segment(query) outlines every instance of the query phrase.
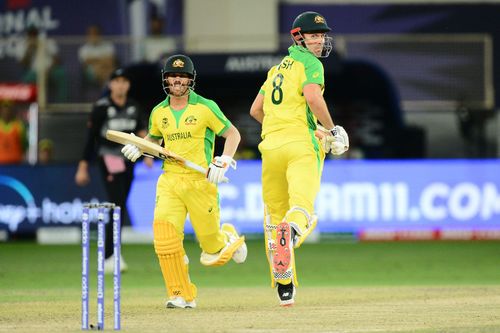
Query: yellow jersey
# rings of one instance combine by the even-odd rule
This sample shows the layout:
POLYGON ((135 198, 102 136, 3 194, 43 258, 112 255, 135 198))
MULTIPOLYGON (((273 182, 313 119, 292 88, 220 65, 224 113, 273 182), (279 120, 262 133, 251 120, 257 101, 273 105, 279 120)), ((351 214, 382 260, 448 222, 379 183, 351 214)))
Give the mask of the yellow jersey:
POLYGON ((284 57, 280 64, 273 67, 268 71, 267 78, 259 92, 264 95, 264 102, 263 106, 264 116, 262 127, 262 139, 272 136, 277 133, 283 142, 308 139, 316 128, 316 118, 309 108, 303 94, 303 90, 304 85, 311 83, 319 84, 324 92, 324 69, 322 63, 310 51, 303 47, 295 45, 289 48, 289 55, 284 57))
MULTIPOLYGON (((181 110, 175 110, 171 108, 169 103, 170 99, 169 96, 152 110, 150 117, 148 130, 149 136, 158 139, 163 139, 165 148, 201 166, 207 168, 213 157, 215 135, 220 136, 232 125, 214 101, 205 98, 191 91, 189 97, 187 106, 181 110)), ((174 173, 191 174, 198 172, 192 170, 170 162, 163 162, 163 170, 174 173)))

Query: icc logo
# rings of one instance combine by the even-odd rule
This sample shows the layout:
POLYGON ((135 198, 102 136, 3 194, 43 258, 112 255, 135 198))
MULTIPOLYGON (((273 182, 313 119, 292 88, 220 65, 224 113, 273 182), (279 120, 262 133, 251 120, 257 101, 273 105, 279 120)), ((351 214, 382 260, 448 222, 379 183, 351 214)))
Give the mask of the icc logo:
POLYGON ((168 127, 169 125, 168 118, 164 117, 162 120, 162 128, 164 129, 168 127))

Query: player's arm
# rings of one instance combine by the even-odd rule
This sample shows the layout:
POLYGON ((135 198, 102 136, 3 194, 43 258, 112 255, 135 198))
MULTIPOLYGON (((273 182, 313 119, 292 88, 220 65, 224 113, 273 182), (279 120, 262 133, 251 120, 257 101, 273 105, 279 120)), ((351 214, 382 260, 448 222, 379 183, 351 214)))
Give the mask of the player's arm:
POLYGON ((303 94, 311 110, 318 120, 326 129, 326 131, 318 130, 323 133, 320 137, 326 152, 331 152, 335 155, 340 155, 349 149, 349 144, 348 135, 342 126, 335 126, 328 110, 328 108, 321 92, 321 86, 314 83, 304 85, 303 90, 303 94))
POLYGON ((157 138, 152 136, 148 134, 145 137, 144 135, 144 139, 146 139, 146 140, 154 143, 160 145, 162 144, 163 140, 162 138, 157 138))
MULTIPOLYGON (((153 158, 145 156, 143 160, 144 164, 148 167, 150 168, 153 166, 154 160, 153 158)), ((137 132, 139 136, 142 137, 147 140, 148 135, 149 137, 147 130, 141 130, 137 132)), ((151 138, 155 141, 153 141, 151 142, 157 143, 158 140, 151 138)), ((150 140, 149 140, 147 141, 152 141, 150 140)))
POLYGON ((250 109, 250 115, 260 123, 262 124, 264 117, 263 105, 264 103, 264 96, 262 92, 259 92, 254 100, 250 109))
POLYGON ((335 125, 331 117, 327 106, 322 94, 321 88, 320 84, 310 83, 303 86, 303 94, 309 107, 318 120, 325 128, 329 129, 333 129, 335 125))
MULTIPOLYGON (((121 151, 126 158, 133 162, 135 162, 142 154, 142 152, 136 145, 132 144, 128 144, 123 147, 121 151)), ((158 137, 153 136, 148 133, 142 138, 148 141, 152 142, 156 144, 161 145, 163 139, 158 137)), ((134 136, 136 134, 130 133, 134 136)))
POLYGON ((208 168, 207 177, 208 181, 217 184, 221 182, 225 179, 225 174, 229 167, 236 169, 236 162, 233 158, 234 155, 241 139, 239 131, 231 124, 221 135, 225 140, 223 155, 214 157, 208 168))
POLYGON ((94 106, 88 121, 87 124, 87 139, 85 145, 82 159, 79 161, 76 174, 75 175, 75 183, 80 186, 85 186, 90 182, 89 163, 93 158, 96 152, 96 142, 98 138, 99 132, 103 125, 105 120, 105 113, 102 107, 94 106))
POLYGON ((234 125, 231 125, 222 135, 222 136, 225 140, 223 155, 233 157, 241 140, 241 136, 239 132, 234 125))

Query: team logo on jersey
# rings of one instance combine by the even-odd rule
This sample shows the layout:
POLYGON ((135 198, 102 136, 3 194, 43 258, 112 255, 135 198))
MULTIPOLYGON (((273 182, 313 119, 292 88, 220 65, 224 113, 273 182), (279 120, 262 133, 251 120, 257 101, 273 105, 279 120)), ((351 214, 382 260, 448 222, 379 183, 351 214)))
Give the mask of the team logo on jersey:
POLYGON ((314 21, 316 24, 320 24, 325 23, 325 19, 321 16, 317 15, 316 17, 315 15, 314 21))
POLYGON ((136 108, 135 106, 131 106, 126 109, 127 115, 134 115, 136 112, 136 108))
POLYGON ((193 116, 188 116, 185 120, 185 125, 196 125, 197 121, 197 119, 193 116))
POLYGON ((162 128, 165 129, 169 126, 168 118, 164 117, 162 120, 162 128))
POLYGON ((172 64, 173 67, 178 67, 183 68, 184 66, 184 62, 180 59, 176 59, 172 64))
POLYGON ((320 74, 318 73, 320 72, 314 72, 312 76, 314 78, 318 78, 320 74))
POLYGON ((117 112, 115 108, 116 107, 110 106, 107 110, 107 114, 108 118, 112 118, 116 116, 117 112))

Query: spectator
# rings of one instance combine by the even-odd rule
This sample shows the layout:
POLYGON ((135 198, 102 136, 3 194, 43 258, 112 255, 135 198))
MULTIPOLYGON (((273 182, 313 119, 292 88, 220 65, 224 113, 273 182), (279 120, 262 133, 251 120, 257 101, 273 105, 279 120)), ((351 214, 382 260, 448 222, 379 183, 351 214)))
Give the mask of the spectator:
POLYGON ((23 162, 25 153, 27 146, 27 138, 26 127, 23 121, 17 116, 15 111, 12 106, 12 102, 4 100, 5 101, 0 101, 0 164, 19 164, 23 162))
POLYGON ((38 163, 44 165, 51 163, 53 158, 53 141, 49 139, 43 139, 39 141, 38 148, 38 163))
POLYGON ((64 102, 67 98, 67 84, 66 73, 61 64, 58 54, 59 50, 55 41, 39 34, 39 30, 34 26, 29 26, 26 32, 26 39, 21 42, 18 49, 18 61, 22 64, 26 71, 23 77, 23 81, 29 83, 35 83, 37 80, 37 75, 43 72, 47 76, 49 89, 49 99, 58 102, 64 102))
POLYGON ((164 23, 164 19, 158 16, 153 16, 150 21, 150 32, 148 37, 144 41, 144 52, 143 57, 146 62, 155 63, 159 61, 172 53, 176 52, 177 47, 174 38, 165 36, 163 31, 164 23))
POLYGON ((85 83, 91 86, 95 86, 99 88, 103 88, 107 82, 116 65, 115 52, 115 46, 110 42, 102 40, 101 31, 97 25, 92 25, 87 28, 86 36, 87 40, 86 43, 81 46, 78 51, 78 56, 82 66, 83 74, 85 83))

